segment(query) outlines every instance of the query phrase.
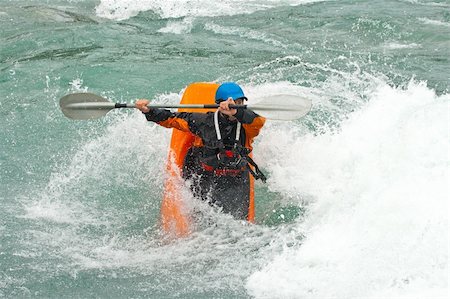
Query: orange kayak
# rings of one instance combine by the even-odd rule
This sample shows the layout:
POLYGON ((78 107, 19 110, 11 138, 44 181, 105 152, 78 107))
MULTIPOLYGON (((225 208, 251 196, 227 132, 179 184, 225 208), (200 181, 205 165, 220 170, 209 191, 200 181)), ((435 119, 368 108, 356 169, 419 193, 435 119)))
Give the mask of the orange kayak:
MULTIPOLYGON (((183 132, 173 128, 167 166, 167 176, 164 187, 164 191, 161 209, 161 227, 165 234, 176 237, 181 237, 188 236, 192 231, 192 221, 187 210, 184 206, 184 202, 181 190, 182 183, 181 172, 185 157, 189 149, 193 145, 194 139, 194 135, 188 132, 183 132)), ((193 83, 188 86, 185 91, 181 100, 180 104, 214 104, 215 93, 219 85, 214 83, 193 83)), ((250 176, 250 203, 248 217, 249 222, 254 222, 254 178, 250 176)), ((188 112, 205 113, 209 111, 215 111, 210 109, 187 109, 183 108, 178 110, 178 112, 188 112)))

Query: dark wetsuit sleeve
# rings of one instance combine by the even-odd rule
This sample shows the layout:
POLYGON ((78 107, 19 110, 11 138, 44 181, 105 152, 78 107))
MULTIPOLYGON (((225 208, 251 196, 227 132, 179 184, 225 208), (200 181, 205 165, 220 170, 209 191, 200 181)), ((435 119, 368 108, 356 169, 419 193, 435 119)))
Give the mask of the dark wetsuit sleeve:
POLYGON ((147 120, 150 121, 158 123, 167 119, 173 116, 173 112, 163 109, 152 109, 148 112, 143 114, 145 115, 147 120))
POLYGON ((243 124, 249 124, 253 122, 256 117, 258 117, 258 115, 256 113, 249 109, 238 109, 236 114, 233 116, 239 119, 237 120, 243 124))
POLYGON ((187 132, 191 132, 197 135, 198 128, 197 124, 201 122, 201 114, 196 113, 176 112, 172 112, 168 110, 162 109, 151 109, 148 113, 144 113, 148 121, 151 121, 156 123, 167 128, 175 128, 179 130, 187 132))
POLYGON ((249 109, 238 109, 236 114, 234 115, 237 119, 240 123, 241 122, 247 134, 247 139, 249 140, 249 144, 251 144, 253 138, 258 135, 265 122, 265 118, 260 116, 251 110, 249 109))

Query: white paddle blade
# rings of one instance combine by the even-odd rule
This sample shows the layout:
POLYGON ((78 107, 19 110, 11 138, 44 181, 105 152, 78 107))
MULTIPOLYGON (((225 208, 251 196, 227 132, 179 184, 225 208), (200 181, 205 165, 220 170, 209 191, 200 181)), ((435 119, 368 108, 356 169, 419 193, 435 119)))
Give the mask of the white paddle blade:
POLYGON ((310 112, 312 105, 311 100, 299 96, 293 95, 281 94, 261 98, 256 104, 252 105, 248 105, 248 108, 253 110, 257 113, 261 112, 261 115, 268 119, 279 120, 295 120, 300 118, 304 116, 310 112))
POLYGON ((100 96, 90 93, 75 93, 64 96, 60 100, 60 107, 62 111, 65 116, 71 119, 84 120, 93 119, 97 119, 104 116, 112 109, 114 109, 115 105, 114 103, 111 103, 106 99, 100 96))

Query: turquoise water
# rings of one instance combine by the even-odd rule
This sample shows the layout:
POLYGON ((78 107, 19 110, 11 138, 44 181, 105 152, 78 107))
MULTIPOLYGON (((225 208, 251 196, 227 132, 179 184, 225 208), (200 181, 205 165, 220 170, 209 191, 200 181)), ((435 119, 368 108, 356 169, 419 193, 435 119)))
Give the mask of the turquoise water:
POLYGON ((0 0, 0 148, 0 297, 17 298, 446 298, 448 294, 448 236, 450 97, 450 3, 446 1, 313 1, 299 0, 277 1, 114 1, 12 1, 0 0), (238 81, 251 99, 285 92, 313 99, 312 113, 295 122, 268 122, 255 144, 255 159, 269 176, 267 184, 256 183, 257 225, 251 225, 230 219, 186 195, 186 203, 207 215, 191 237, 167 243, 158 230, 158 219, 170 131, 150 124, 137 111, 114 111, 97 121, 75 121, 65 118, 59 110, 59 98, 74 91, 90 91, 120 102, 132 102, 138 98, 148 98, 160 103, 177 103, 185 87, 193 81, 238 81))

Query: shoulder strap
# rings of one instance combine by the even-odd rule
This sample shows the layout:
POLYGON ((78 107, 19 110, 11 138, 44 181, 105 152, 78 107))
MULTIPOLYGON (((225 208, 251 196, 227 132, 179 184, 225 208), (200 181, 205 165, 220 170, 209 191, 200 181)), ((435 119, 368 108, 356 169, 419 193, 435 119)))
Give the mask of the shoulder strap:
POLYGON ((218 115, 219 111, 217 109, 214 114, 214 122, 216 134, 218 141, 220 141, 222 139, 218 120, 218 115))
MULTIPOLYGON (((214 114, 214 122, 216 134, 218 141, 221 141, 222 138, 219 125, 218 116, 219 111, 217 109, 214 114)), ((237 123, 235 140, 237 144, 239 142, 241 127, 241 123, 238 121, 237 123)))

